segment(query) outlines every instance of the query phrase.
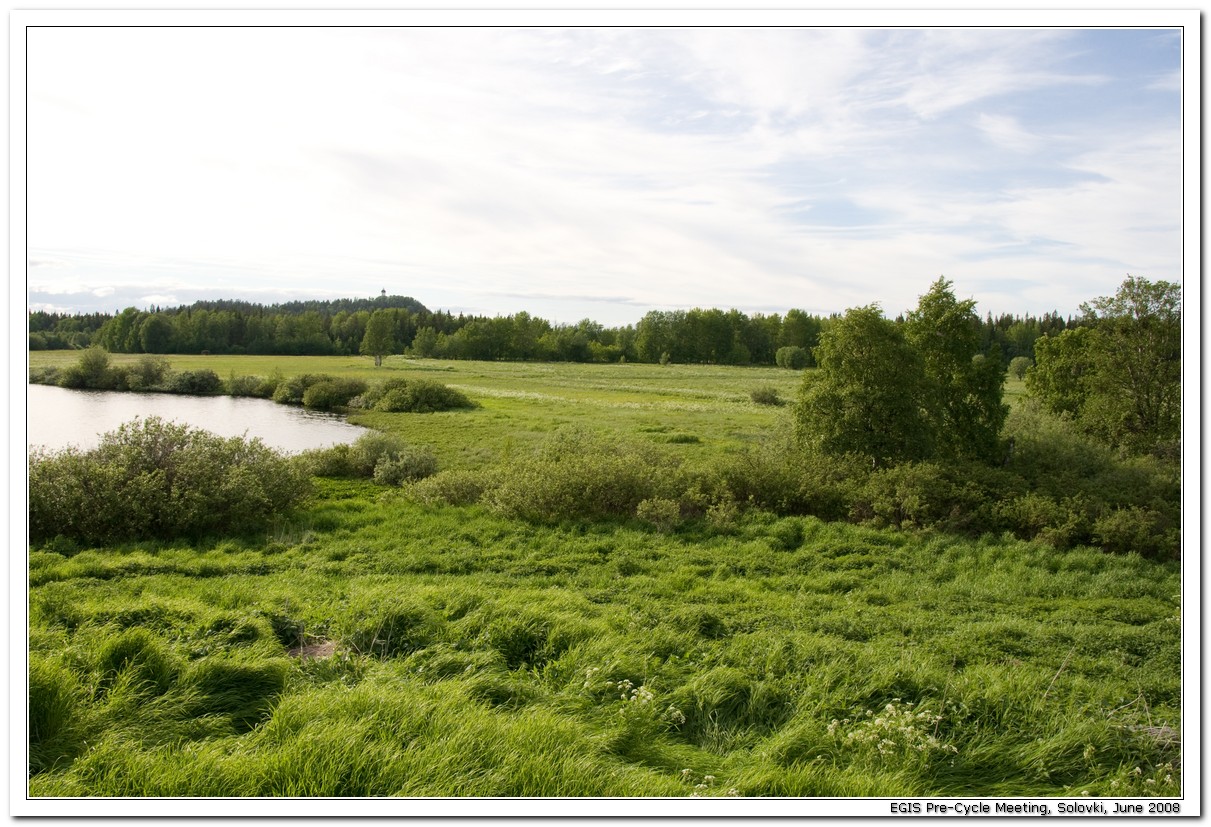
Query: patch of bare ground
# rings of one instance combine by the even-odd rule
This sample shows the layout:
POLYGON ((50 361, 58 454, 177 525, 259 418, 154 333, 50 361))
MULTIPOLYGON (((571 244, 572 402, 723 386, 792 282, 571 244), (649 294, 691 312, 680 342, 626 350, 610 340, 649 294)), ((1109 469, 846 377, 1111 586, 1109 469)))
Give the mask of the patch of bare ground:
POLYGON ((288 654, 293 657, 297 657, 301 659, 313 659, 330 657, 334 655, 337 647, 335 641, 320 641, 289 649, 288 654))

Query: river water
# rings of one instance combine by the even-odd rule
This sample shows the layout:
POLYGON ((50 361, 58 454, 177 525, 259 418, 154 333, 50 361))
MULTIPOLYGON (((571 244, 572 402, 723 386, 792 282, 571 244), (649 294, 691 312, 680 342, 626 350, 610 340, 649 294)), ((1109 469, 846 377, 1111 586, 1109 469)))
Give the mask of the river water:
POLYGON ((27 440, 29 445, 58 450, 71 445, 87 450, 99 444, 100 436, 133 419, 153 416, 204 429, 225 437, 236 436, 258 437, 271 447, 289 453, 341 443, 352 443, 369 429, 349 424, 339 415, 310 411, 265 400, 222 396, 194 396, 77 390, 31 384, 27 386, 27 440))

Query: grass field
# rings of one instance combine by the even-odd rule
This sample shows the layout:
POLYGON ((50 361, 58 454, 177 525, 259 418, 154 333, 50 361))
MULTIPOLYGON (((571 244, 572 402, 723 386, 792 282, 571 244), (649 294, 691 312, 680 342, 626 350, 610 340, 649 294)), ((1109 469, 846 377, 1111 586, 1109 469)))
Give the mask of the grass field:
MULTIPOLYGON (((79 549, 53 543, 30 550, 31 795, 48 796, 1171 796, 1180 793, 1181 566, 1083 548, 1066 551, 1000 536, 973 538, 872 528, 750 511, 724 523, 692 518, 666 531, 637 519, 533 524, 470 507, 423 505, 401 490, 352 481, 318 480, 319 496, 302 511, 259 536, 79 549)), ((786 408, 755 405, 748 391, 767 384, 791 400, 801 375, 783 370, 687 366, 486 364, 393 359, 377 371, 368 360, 335 358, 173 357, 173 368, 260 375, 303 373, 424 375, 463 390, 481 407, 447 414, 362 414, 362 422, 434 447, 444 468, 470 467, 523 454, 563 424, 611 431, 702 459, 749 445, 780 426, 786 408)), ((69 356, 31 353, 34 366, 69 356)))
MULTIPOLYGON (((416 416, 370 412, 354 413, 351 422, 398 434, 413 443, 433 446, 445 468, 472 467, 528 450, 562 426, 577 425, 673 446, 690 459, 751 444, 784 425, 787 408, 753 403, 750 394, 755 388, 772 387, 784 402, 794 401, 803 373, 778 368, 689 365, 537 363, 450 361, 388 357, 379 369, 365 357, 180 356, 168 356, 175 370, 213 369, 220 377, 318 373, 356 377, 372 382, 394 377, 431 379, 463 391, 479 405, 478 409, 416 416)), ((30 367, 64 367, 76 361, 78 354, 72 351, 31 351, 30 367)), ((1008 380, 1005 397, 1011 403, 1022 394, 1021 381, 1008 380)), ((113 354, 115 364, 137 361, 138 355, 113 354)))

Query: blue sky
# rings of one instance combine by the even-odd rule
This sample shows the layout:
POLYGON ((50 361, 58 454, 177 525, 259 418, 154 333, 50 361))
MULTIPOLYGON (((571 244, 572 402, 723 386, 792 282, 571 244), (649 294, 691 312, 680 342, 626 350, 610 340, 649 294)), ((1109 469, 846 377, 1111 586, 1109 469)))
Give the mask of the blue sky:
POLYGON ((826 314, 877 300, 891 316, 910 307, 940 274, 984 313, 1074 313, 1082 301, 1112 293, 1128 274, 1180 282, 1182 275, 1181 29, 707 27, 668 28, 34 28, 28 36, 28 301, 32 308, 90 312, 236 297, 265 302, 400 293, 436 309, 491 315, 526 311, 560 322, 634 323, 649 309, 716 307, 768 313, 795 307, 826 314))

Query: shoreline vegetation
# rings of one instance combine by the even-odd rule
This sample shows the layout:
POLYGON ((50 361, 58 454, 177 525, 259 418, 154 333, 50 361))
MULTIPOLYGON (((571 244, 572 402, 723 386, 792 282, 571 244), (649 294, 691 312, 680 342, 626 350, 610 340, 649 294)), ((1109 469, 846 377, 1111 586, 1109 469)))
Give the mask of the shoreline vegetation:
MULTIPOLYGON (((376 431, 356 443, 284 457, 247 440, 223 440, 154 419, 128 424, 90 452, 34 453, 30 465, 30 794, 36 796, 1171 796, 1181 793, 1180 475, 1164 389, 1149 389, 1153 419, 1125 421, 1101 394, 1121 338, 1136 335, 1109 300, 1092 303, 1087 323, 1047 338, 1022 376, 981 350, 978 316, 940 280, 902 322, 865 307, 835 318, 807 368, 679 364, 483 362, 400 357, 109 354, 104 350, 30 352, 30 381, 136 391, 231 393, 340 412, 376 431)), ((1117 300, 1154 286, 1128 281, 1117 300)))

